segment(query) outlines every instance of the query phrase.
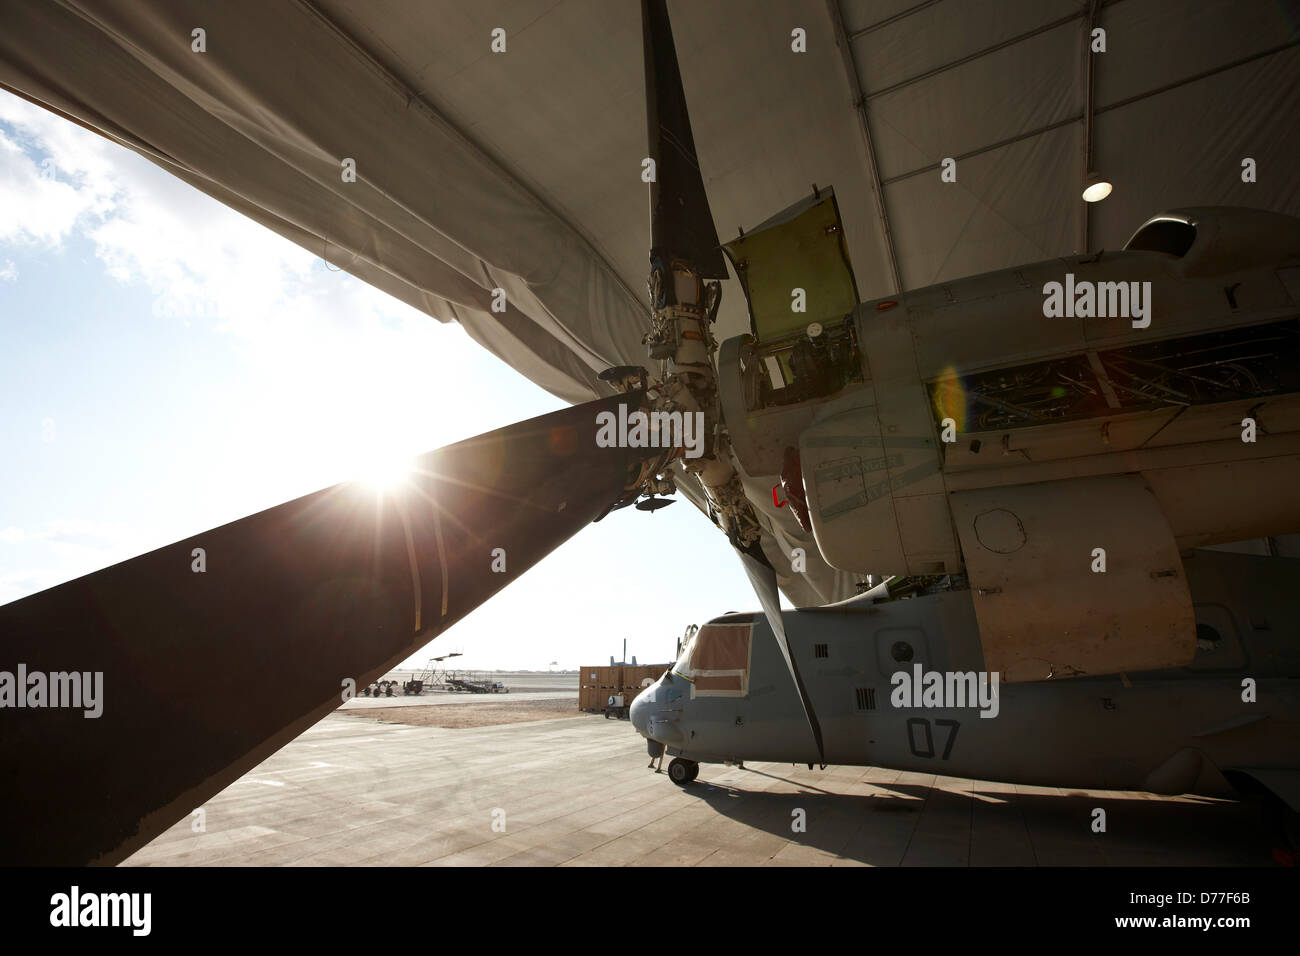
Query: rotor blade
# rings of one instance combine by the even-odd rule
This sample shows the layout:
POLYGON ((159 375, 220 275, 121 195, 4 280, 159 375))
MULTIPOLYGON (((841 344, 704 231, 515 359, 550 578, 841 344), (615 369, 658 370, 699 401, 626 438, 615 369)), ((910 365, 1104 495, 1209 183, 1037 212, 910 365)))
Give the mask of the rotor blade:
POLYGON ((640 408, 642 392, 590 402, 517 424, 423 455, 408 485, 383 495, 357 482, 337 485, 0 607, 0 865, 111 864, 122 860, 339 706, 350 689, 366 687, 564 542, 622 494, 637 451, 597 447, 597 414, 623 403, 640 408))
POLYGON ((728 276, 698 162, 665 0, 642 0, 643 34, 649 153, 655 164, 655 178, 650 184, 651 230, 651 259, 668 264, 674 257, 688 261, 702 278, 725 280, 728 276))
POLYGON ((737 549, 739 555, 795 684, 808 723, 816 743, 820 763, 825 764, 825 753, 821 728, 810 699, 800 675, 796 661, 790 651, 783 623, 776 572, 765 558, 761 558, 752 553, 760 547, 755 543, 749 551, 737 549))

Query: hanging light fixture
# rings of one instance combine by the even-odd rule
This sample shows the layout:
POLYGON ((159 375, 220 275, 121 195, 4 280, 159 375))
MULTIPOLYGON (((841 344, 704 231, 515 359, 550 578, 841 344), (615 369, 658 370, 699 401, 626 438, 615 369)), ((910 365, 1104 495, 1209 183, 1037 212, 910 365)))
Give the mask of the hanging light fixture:
POLYGON ((1090 203, 1097 202, 1109 196, 1113 188, 1112 183, 1095 173, 1090 173, 1085 181, 1083 190, 1081 195, 1083 200, 1090 203))

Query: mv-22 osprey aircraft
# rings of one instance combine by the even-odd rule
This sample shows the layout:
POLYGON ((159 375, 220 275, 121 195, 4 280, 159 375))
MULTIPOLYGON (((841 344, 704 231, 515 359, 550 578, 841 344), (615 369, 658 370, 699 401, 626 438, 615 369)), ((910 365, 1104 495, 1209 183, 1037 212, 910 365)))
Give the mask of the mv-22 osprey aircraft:
MULTIPOLYGON (((406 485, 383 494, 353 482, 326 489, 0 607, 0 672, 101 672, 106 704, 97 719, 47 705, 45 685, 0 689, 25 698, 0 737, 3 863, 111 864, 126 857, 340 705, 340 687, 364 687, 429 642, 590 522, 626 505, 653 512, 677 489, 708 513, 740 555, 764 613, 720 618, 702 629, 670 673, 635 700, 633 719, 652 746, 674 755, 673 779, 687 784, 703 761, 738 759, 868 763, 993 778, 1176 791, 1260 788, 1294 812, 1300 799, 1295 559, 1218 554, 1200 547, 1300 532, 1300 220, 1253 210, 1189 209, 1156 215, 1121 250, 1043 262, 860 304, 833 189, 813 187, 807 199, 724 245, 719 242, 698 164, 664 0, 642 0, 651 202, 649 365, 608 369, 609 395, 423 455, 406 485), (776 585, 815 550, 830 567, 883 582, 846 603, 782 613, 776 585), (728 256, 748 298, 750 333, 718 342, 713 334, 727 268, 728 256), (929 673, 985 676, 986 717, 926 694, 929 673), (660 428, 653 441, 609 441, 605 424, 643 414, 660 428), (805 534, 787 551, 764 546, 777 507, 789 509, 805 534), (234 706, 253 671, 283 691, 254 708, 234 706), (663 428, 702 421, 690 449, 663 428), (922 685, 893 706, 896 672, 922 685)), ((78 115, 59 87, 32 80, 30 98, 78 115)))
POLYGON ((998 675, 985 672, 974 602, 969 589, 916 587, 908 578, 892 578, 841 604, 783 612, 782 626, 821 730, 821 749, 810 735, 802 706, 763 614, 732 613, 709 621, 686 644, 674 666, 632 702, 630 717, 653 758, 674 755, 667 769, 671 781, 685 787, 696 780, 702 763, 784 762, 856 765, 1041 786, 1260 797, 1277 839, 1295 849, 1300 848, 1293 798, 1296 773, 1297 670, 1295 623, 1300 606, 1294 587, 1298 559, 1197 549, 1182 561, 1195 604, 1197 654, 1188 666, 997 685, 998 675))

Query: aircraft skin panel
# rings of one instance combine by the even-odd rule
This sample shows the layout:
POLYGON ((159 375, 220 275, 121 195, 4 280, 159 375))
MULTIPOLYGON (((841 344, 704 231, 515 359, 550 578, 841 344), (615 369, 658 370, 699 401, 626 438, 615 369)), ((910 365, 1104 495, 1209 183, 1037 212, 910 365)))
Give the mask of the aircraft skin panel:
POLYGON ((878 302, 865 302, 860 309, 861 342, 869 344, 880 315, 907 315, 915 336, 917 368, 922 379, 1016 365, 1036 358, 1147 343, 1213 330, 1265 323, 1295 315, 1298 303, 1278 272, 1300 254, 1300 220, 1252 209, 1208 208, 1199 210, 1202 253, 1196 245, 1185 260, 1148 250, 1120 250, 1035 262, 994 273, 955 280, 896 296, 898 306, 878 314, 878 302), (1107 307, 1138 303, 1128 297, 1134 283, 1150 283, 1149 294, 1139 288, 1143 308, 1151 306, 1148 317, 1125 314, 1078 317, 1073 308, 1060 315, 1048 316, 1046 285, 1060 283, 1063 308, 1067 273, 1073 276, 1072 288, 1082 290, 1085 284, 1124 283, 1129 287, 1122 298, 1107 298, 1107 307), (1233 237, 1212 238, 1215 230, 1233 237))
MULTIPOLYGON (((1228 461, 1192 467, 1148 468, 1140 472, 1156 496, 1181 549, 1225 543, 1300 531, 1300 496, 1296 491, 1300 476, 1300 453, 1269 458, 1228 461)), ((1291 446, 1300 446, 1299 435, 1291 446)))
POLYGON ((957 544, 947 495, 942 492, 923 495, 901 496, 895 497, 895 510, 901 537, 907 547, 907 574, 923 575, 958 571, 963 565, 957 544))
MULTIPOLYGON (((1300 593, 1282 586, 1300 573, 1300 560, 1197 550, 1186 559, 1202 642, 1189 666, 1092 677, 1000 685, 996 717, 980 717, 981 707, 894 706, 897 673, 980 671, 983 665, 969 651, 976 624, 972 592, 957 591, 873 604, 864 598, 836 609, 784 612, 785 628, 823 726, 827 762, 1040 786, 1234 795, 1222 771, 1240 768, 1262 780, 1271 775, 1293 782, 1300 771, 1300 631, 1300 593), (1255 702, 1242 700, 1242 678, 1256 680, 1255 702), (1210 727, 1232 728, 1205 736, 1210 727)), ((676 723, 682 738, 668 744, 668 753, 706 762, 736 761, 817 762, 808 742, 800 705, 764 621, 755 624, 749 695, 744 699, 687 701, 676 723)), ((644 693, 663 692, 659 684, 644 693)))
MULTIPOLYGON (((1048 320, 1043 314, 1043 283, 1063 278, 1068 265, 1060 259, 905 293, 891 312, 906 311, 915 342, 915 365, 921 378, 928 381, 945 375, 1007 365, 1058 354, 1082 351, 1086 346, 1082 319, 1062 317, 1048 320)), ((878 319, 877 303, 866 303, 859 309, 860 341, 869 343, 878 319)))
POLYGON ((1062 460, 1028 461, 1012 466, 989 466, 951 471, 945 476, 954 494, 976 489, 1017 488, 1032 482, 1058 482, 1103 475, 1139 474, 1144 478, 1159 503, 1179 550, 1300 532, 1300 500, 1293 492, 1300 480, 1300 434, 1292 432, 1267 437, 1269 455, 1261 456, 1256 446, 1234 438, 1221 441, 1146 448, 1062 460))
POLYGON ((1147 669, 1188 663, 1195 652, 1191 602, 1177 545, 1155 497, 1140 476, 1122 475, 953 493, 951 503, 976 608, 987 667, 1012 682, 1147 669))
MULTIPOLYGON (((995 429, 970 429, 960 434, 960 440, 944 445, 944 469, 950 480, 955 473, 975 470, 1014 469, 1016 465, 1092 457, 1156 446, 1155 441, 1175 418, 1187 410, 1180 406, 1119 414, 1099 420, 1091 419, 1018 427, 1014 431, 995 429)), ((1220 415, 1218 425, 1222 425, 1224 416, 1220 415)))
POLYGON ((1266 439, 1288 433, 1300 433, 1300 392, 1263 398, 1255 397, 1238 401, 1184 408, 1178 416, 1142 446, 1152 448, 1192 443, 1197 441, 1242 440, 1244 419, 1251 418, 1256 422, 1256 444, 1260 443, 1259 434, 1261 430, 1266 439))
MULTIPOLYGON (((859 342, 865 368, 874 388, 876 410, 890 486, 893 496, 925 495, 947 491, 942 476, 941 455, 934 425, 930 397, 918 374, 914 335, 909 316, 896 308, 877 315, 872 322, 864 310, 859 313, 859 342)), ((904 547, 910 550, 909 542, 904 539, 904 547)))
POLYGON ((813 532, 821 555, 831 566, 846 569, 902 569, 907 561, 896 519, 884 447, 874 406, 850 409, 821 419, 799 436, 800 459, 813 532))

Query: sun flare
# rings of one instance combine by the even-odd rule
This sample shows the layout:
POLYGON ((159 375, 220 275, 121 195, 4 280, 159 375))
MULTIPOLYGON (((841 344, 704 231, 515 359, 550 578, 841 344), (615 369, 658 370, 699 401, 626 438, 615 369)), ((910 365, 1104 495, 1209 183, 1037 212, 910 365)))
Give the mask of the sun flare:
POLYGON ((378 492, 394 491, 407 483, 414 471, 414 459, 406 455, 381 453, 370 453, 358 458, 356 471, 356 480, 378 492))

